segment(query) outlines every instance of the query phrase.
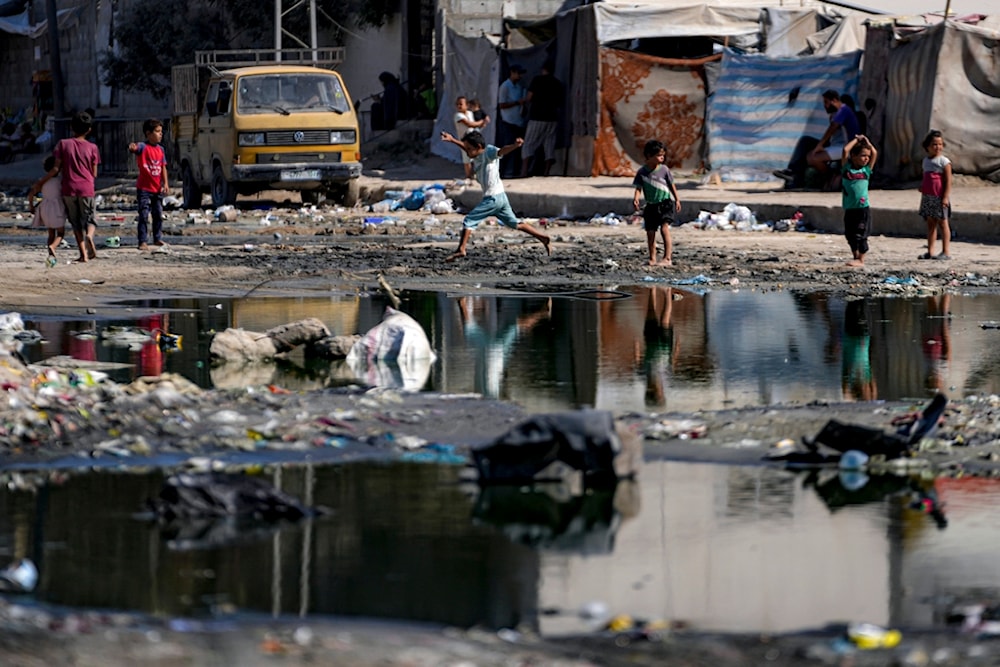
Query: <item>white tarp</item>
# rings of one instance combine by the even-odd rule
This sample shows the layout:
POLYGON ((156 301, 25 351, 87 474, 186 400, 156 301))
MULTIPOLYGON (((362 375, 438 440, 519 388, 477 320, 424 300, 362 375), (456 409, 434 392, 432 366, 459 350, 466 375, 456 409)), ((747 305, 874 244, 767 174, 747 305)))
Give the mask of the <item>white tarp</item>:
MULTIPOLYGON (((47 30, 47 21, 42 21, 36 24, 31 25, 27 10, 17 15, 0 18, 0 31, 36 39, 45 34, 47 30)), ((76 8, 61 10, 57 12, 58 25, 61 30, 75 24, 82 8, 77 6, 76 8)))
MULTIPOLYGON (((493 143, 495 136, 497 98, 499 85, 499 59, 495 44, 486 37, 467 38, 459 35, 449 28, 446 31, 447 68, 440 104, 431 139, 431 152, 457 163, 461 162, 460 149, 455 145, 442 142, 440 136, 442 130, 454 135, 456 131, 454 120, 456 99, 460 95, 478 99, 482 108, 491 115, 491 123, 481 130, 487 143, 493 143)), ((461 171, 456 171, 456 176, 460 175, 461 171)))

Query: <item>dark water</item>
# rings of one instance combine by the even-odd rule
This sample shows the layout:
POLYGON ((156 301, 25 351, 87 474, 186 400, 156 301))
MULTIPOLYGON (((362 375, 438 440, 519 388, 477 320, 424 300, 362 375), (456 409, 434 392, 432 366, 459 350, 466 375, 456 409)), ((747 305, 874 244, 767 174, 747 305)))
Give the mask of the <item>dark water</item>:
POLYGON ((926 481, 894 477, 872 478, 861 489, 847 490, 836 473, 815 478, 778 470, 661 461, 646 463, 637 482, 576 498, 555 498, 538 490, 494 489, 476 494, 456 485, 456 467, 401 463, 267 469, 264 476, 299 497, 332 510, 330 515, 273 532, 244 533, 243 542, 213 547, 205 543, 226 536, 225 526, 189 526, 162 531, 132 515, 160 487, 161 475, 105 472, 76 475, 35 492, 0 491, 0 555, 33 558, 42 572, 36 600, 73 606, 136 610, 163 615, 202 618, 245 612, 293 615, 354 615, 500 628, 524 624, 552 636, 595 629, 580 610, 684 622, 704 631, 777 632, 813 628, 840 621, 864 621, 904 627, 941 627, 950 602, 973 595, 997 599, 1000 568, 994 555, 1000 529, 991 509, 1000 499, 999 481, 975 479, 926 481), (936 493, 945 504, 946 529, 911 506, 924 492, 936 493))
MULTIPOLYGON (((920 399, 940 390, 953 394, 1000 391, 1000 331, 979 326, 1000 317, 1000 295, 846 299, 819 293, 697 292, 658 286, 616 291, 540 296, 463 295, 431 292, 407 292, 403 308, 423 326, 439 359, 424 369, 424 389, 455 393, 474 392, 517 402, 536 412, 589 406, 615 410, 691 410, 808 402, 813 400, 920 399)), ((118 381, 167 371, 183 374, 205 388, 267 383, 303 389, 347 382, 355 378, 342 362, 313 362, 300 359, 254 368, 211 367, 208 350, 213 333, 230 326, 260 331, 308 316, 319 317, 336 334, 363 333, 379 322, 386 303, 379 296, 352 295, 300 298, 190 299, 137 302, 102 312, 87 321, 23 314, 29 328, 39 329, 46 342, 25 347, 24 353, 33 361, 60 354, 128 365, 110 374, 118 381), (164 349, 152 342, 129 347, 112 339, 73 336, 82 329, 103 334, 109 326, 124 325, 163 330, 181 337, 180 350, 164 349)))
MULTIPOLYGON (((33 492, 0 489, 0 559, 30 556, 42 571, 36 599, 59 604, 199 617, 246 611, 296 615, 356 615, 497 628, 528 624, 551 636, 594 629, 580 609, 685 622, 702 630, 781 633, 845 620, 922 627, 941 626, 951 601, 966 598, 1000 599, 1000 572, 995 555, 1000 529, 991 509, 1000 499, 1000 481, 971 479, 929 481, 905 478, 810 477, 779 470, 647 461, 637 483, 575 497, 519 488, 478 491, 457 485, 457 467, 400 463, 267 467, 264 475, 298 497, 333 511, 310 522, 234 534, 227 524, 160 529, 133 516, 160 488, 162 473, 100 471, 74 475, 33 492), (916 508, 929 493, 945 502, 945 519, 936 520, 916 508)), ((587 406, 616 410, 688 410, 826 400, 923 398, 940 389, 952 395, 1000 391, 1000 331, 980 326, 1000 318, 1000 296, 843 299, 820 293, 699 292, 658 286, 594 293, 514 296, 408 292, 403 306, 426 330, 439 359, 426 369, 425 389, 456 393, 479 392, 543 412, 587 406)), ((111 375, 122 382, 142 374, 181 373, 204 387, 272 383, 292 388, 310 388, 350 381, 344 364, 301 360, 235 371, 210 366, 208 354, 212 333, 233 325, 257 332, 305 317, 319 317, 337 334, 365 332, 379 321, 386 303, 377 296, 337 294, 311 298, 182 299, 125 303, 79 319, 22 313, 28 327, 42 332, 45 342, 22 347, 32 361, 60 354, 124 364, 111 375), (144 341, 130 346, 103 335, 111 326, 163 330, 181 338, 177 350, 144 341)))

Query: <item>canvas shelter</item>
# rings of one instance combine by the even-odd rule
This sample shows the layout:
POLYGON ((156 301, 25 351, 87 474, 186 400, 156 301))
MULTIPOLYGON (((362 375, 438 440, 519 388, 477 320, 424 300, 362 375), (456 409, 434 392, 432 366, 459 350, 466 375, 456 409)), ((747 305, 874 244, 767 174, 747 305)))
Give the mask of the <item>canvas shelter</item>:
MULTIPOLYGON (((760 170, 783 167, 799 135, 809 131, 821 134, 828 121, 819 98, 825 88, 852 91, 857 85, 857 65, 863 43, 865 14, 820 2, 803 2, 791 7, 775 2, 694 2, 688 1, 620 2, 613 0, 572 8, 554 16, 551 42, 545 46, 556 55, 556 76, 567 83, 567 123, 563 135, 567 153, 564 173, 572 175, 632 175, 641 161, 642 145, 653 137, 667 144, 669 164, 684 169, 740 167, 752 161, 760 170), (757 99, 735 97, 739 88, 736 67, 726 67, 726 60, 751 53, 740 65, 778 60, 776 67, 784 73, 778 79, 757 81, 757 99), (666 58, 642 52, 645 41, 671 39, 691 41, 694 37, 710 43, 709 52, 666 58), (795 105, 797 126, 788 119, 781 125, 759 115, 761 105, 786 106, 794 90, 800 92, 795 105), (727 105, 727 116, 711 113, 714 104, 727 105), (795 81, 791 71, 797 69, 803 80, 795 81), (841 62, 854 62, 854 70, 841 62), (721 152, 712 153, 717 142, 721 152), (741 136, 732 135, 734 126, 741 136)), ((518 57, 516 51, 502 54, 509 59, 518 57)), ((536 40, 540 32, 535 24, 531 33, 536 40)))
POLYGON ((913 26, 891 19, 871 23, 867 33, 865 70, 861 78, 859 103, 869 112, 869 132, 880 147, 879 171, 894 182, 920 179, 924 152, 920 142, 931 128, 942 131, 946 144, 945 153, 951 160, 954 173, 974 175, 1000 183, 1000 136, 996 131, 996 120, 1000 115, 1000 19, 975 15, 961 20, 948 20, 931 25, 913 26))

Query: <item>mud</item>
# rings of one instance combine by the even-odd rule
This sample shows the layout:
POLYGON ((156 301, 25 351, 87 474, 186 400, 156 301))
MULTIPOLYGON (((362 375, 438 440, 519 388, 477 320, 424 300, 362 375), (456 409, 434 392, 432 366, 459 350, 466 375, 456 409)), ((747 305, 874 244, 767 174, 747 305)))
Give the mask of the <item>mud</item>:
MULTIPOLYGON (((644 234, 639 225, 603 225, 565 220, 533 222, 553 238, 551 257, 528 235, 490 225, 476 231, 466 257, 450 264, 443 261, 456 247, 462 216, 446 213, 429 224, 427 214, 394 214, 394 224, 365 224, 366 211, 305 210, 276 196, 267 210, 275 219, 263 225, 259 202, 244 202, 237 224, 191 221, 185 212, 169 213, 166 250, 142 253, 127 244, 134 231, 129 211, 102 221, 98 239, 120 234, 122 248, 100 247, 96 261, 74 264, 75 249, 61 250, 57 267, 46 269, 43 238, 12 210, 0 215, 0 264, 5 272, 0 297, 3 309, 42 312, 100 311, 121 299, 182 294, 225 295, 380 290, 380 274, 394 289, 493 290, 556 293, 650 283, 679 284, 695 280, 700 288, 734 290, 825 290, 853 294, 996 291, 1000 286, 1000 248, 956 240, 949 261, 917 261, 925 246, 921 239, 874 236, 864 268, 849 268, 847 243, 840 235, 815 232, 719 232, 684 226, 674 228, 674 267, 648 267, 644 234)), ((995 664, 1000 663, 1000 647, 952 633, 910 634, 897 650, 843 653, 831 648, 840 629, 786 637, 705 636, 679 628, 652 637, 626 633, 597 635, 554 643, 526 633, 502 634, 382 624, 248 619, 233 627, 197 625, 181 627, 159 619, 38 609, 17 599, 0 604, 0 661, 11 665, 148 663, 152 664, 455 664, 713 664, 932 664, 995 664)), ((618 414, 618 418, 646 434, 646 456, 757 463, 775 441, 812 434, 830 417, 886 428, 891 418, 920 405, 867 403, 793 406, 678 415, 618 414), (657 423, 683 420, 702 424, 706 438, 648 437, 657 423), (758 447, 729 447, 749 439, 758 447)), ((450 401, 437 398, 396 396, 350 426, 365 437, 366 456, 391 455, 378 436, 388 432, 468 446, 504 431, 524 413, 518 405, 492 406, 473 398, 450 401)), ((996 397, 955 397, 937 436, 926 445, 920 463, 935 474, 996 474, 1000 424, 996 397)), ((78 462, 116 455, 100 448, 110 426, 144 436, 150 451, 129 449, 130 455, 165 453, 156 447, 178 447, 162 420, 137 410, 127 417, 101 411, 78 437, 42 441, 33 452, 22 444, 1 453, 5 463, 72 457, 78 462)), ((252 399, 224 392, 199 394, 200 409, 217 411, 249 404, 314 415, 379 397, 358 390, 304 397, 263 394, 252 399)), ((195 437, 184 441, 198 445, 172 454, 212 456, 227 451, 224 445, 195 437)), ((319 435, 309 431, 300 440, 310 442, 319 435)))

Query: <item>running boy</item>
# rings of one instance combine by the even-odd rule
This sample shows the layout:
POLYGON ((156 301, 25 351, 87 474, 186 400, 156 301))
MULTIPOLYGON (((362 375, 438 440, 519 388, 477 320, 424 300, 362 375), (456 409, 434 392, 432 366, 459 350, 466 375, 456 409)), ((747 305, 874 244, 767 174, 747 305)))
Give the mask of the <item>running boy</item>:
POLYGON ((665 156, 665 148, 662 142, 655 140, 646 142, 643 153, 646 163, 638 169, 633 182, 634 189, 633 206, 637 212, 640 208, 640 195, 645 199, 646 204, 642 211, 648 246, 649 265, 672 266, 672 242, 669 230, 675 215, 682 209, 670 169, 664 164, 665 156), (662 237, 664 246, 663 259, 657 263, 656 236, 658 230, 662 237))
POLYGON ((71 224, 80 253, 77 261, 84 262, 96 258, 96 248, 94 241, 96 222, 94 215, 95 181, 100 161, 99 151, 96 145, 86 139, 92 128, 92 117, 87 112, 77 112, 71 120, 72 138, 62 139, 56 144, 53 154, 55 160, 53 168, 48 173, 46 180, 62 173, 62 193, 68 220, 71 224))
POLYGON ((481 133, 473 130, 465 134, 461 141, 445 131, 441 133, 441 140, 458 145, 470 159, 476 178, 483 188, 484 196, 480 203, 466 215, 458 249, 444 261, 450 262, 466 256, 466 249, 473 230, 483 221, 490 217, 495 217, 503 225, 526 233, 541 241, 548 255, 551 255, 550 238, 537 230, 530 224, 519 222, 510 205, 500 177, 500 158, 518 149, 523 143, 523 139, 517 138, 514 143, 499 148, 491 144, 487 145, 481 133))
POLYGON ((161 145, 163 130, 162 122, 157 119, 148 119, 142 124, 146 142, 130 143, 128 147, 129 152, 135 154, 139 173, 137 178, 138 238, 138 250, 143 251, 148 250, 148 220, 152 218, 153 245, 163 246, 162 235, 163 210, 162 198, 169 190, 165 153, 161 145))
POLYGON ((845 234, 854 258, 846 264, 850 266, 859 267, 864 265, 864 256, 869 250, 868 240, 872 227, 869 196, 869 183, 877 157, 877 150, 864 135, 857 135, 844 146, 842 156, 842 205, 844 209, 845 234))

